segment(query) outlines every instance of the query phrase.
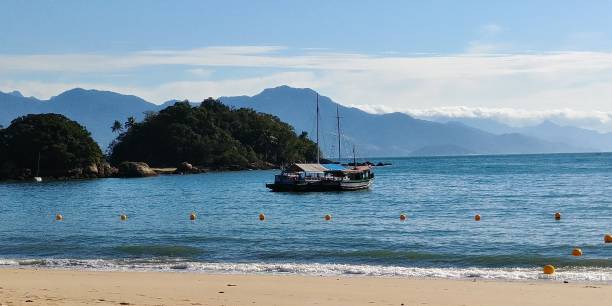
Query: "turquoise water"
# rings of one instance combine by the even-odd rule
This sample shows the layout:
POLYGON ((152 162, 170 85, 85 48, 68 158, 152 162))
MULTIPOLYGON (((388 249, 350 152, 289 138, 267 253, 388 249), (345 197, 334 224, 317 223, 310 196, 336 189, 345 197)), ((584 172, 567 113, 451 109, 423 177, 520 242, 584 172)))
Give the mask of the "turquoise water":
POLYGON ((474 156, 383 159, 394 165, 376 168, 376 179, 370 191, 335 193, 273 193, 266 190, 265 183, 271 181, 276 171, 247 171, 132 179, 106 179, 60 182, 26 183, 0 183, 0 264, 6 266, 26 265, 86 269, 133 269, 252 273, 283 273, 372 275, 391 276, 472 277, 512 279, 542 278, 541 265, 552 264, 558 268, 557 279, 612 281, 612 244, 603 244, 603 235, 612 232, 612 154, 560 154, 551 155, 474 156), (571 257, 573 247, 580 247, 585 254, 581 257, 571 257), (65 216, 62 222, 53 221, 57 212, 65 216), (553 213, 560 211, 563 220, 554 221, 553 213), (197 212, 197 221, 189 221, 189 213, 197 212), (129 216, 128 222, 119 221, 121 212, 129 216), (399 221, 400 212, 409 216, 406 222, 399 221), (483 217, 479 223, 472 220, 477 212, 483 217), (264 223, 258 220, 259 212, 267 215, 264 223), (331 222, 324 221, 325 213, 334 216, 331 222))

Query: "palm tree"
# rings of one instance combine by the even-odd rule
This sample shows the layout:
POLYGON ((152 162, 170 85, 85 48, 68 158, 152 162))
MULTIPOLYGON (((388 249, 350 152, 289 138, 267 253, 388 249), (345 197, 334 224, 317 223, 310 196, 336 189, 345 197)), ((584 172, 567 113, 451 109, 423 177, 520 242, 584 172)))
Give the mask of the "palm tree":
POLYGON ((136 121, 136 119, 132 116, 131 116, 127 118, 127 120, 124 125, 125 129, 128 129, 135 125, 136 121))
POLYGON ((122 123, 117 120, 116 119, 111 127, 113 133, 118 132, 116 133, 120 133, 123 129, 122 123))

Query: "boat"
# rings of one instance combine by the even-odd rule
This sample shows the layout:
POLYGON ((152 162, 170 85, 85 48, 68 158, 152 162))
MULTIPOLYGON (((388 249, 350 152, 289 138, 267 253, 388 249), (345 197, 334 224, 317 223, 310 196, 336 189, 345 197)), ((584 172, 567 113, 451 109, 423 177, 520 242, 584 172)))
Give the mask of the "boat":
MULTIPOLYGON (((319 110, 318 93, 316 110, 317 118, 316 144, 317 154, 317 163, 295 163, 283 169, 280 174, 276 175, 273 183, 265 184, 272 191, 283 192, 338 191, 350 191, 368 189, 371 185, 374 178, 374 174, 370 165, 366 164, 361 165, 357 164, 355 154, 355 148, 353 145, 353 163, 350 165, 342 165, 338 163, 320 163, 319 135, 319 110)), ((337 120, 338 150, 338 161, 341 161, 340 122, 339 110, 337 106, 337 112, 336 116, 337 120)))
POLYGON ((37 165, 36 177, 35 175, 33 178, 34 182, 42 182, 42 177, 39 176, 40 168, 40 151, 38 154, 37 165))

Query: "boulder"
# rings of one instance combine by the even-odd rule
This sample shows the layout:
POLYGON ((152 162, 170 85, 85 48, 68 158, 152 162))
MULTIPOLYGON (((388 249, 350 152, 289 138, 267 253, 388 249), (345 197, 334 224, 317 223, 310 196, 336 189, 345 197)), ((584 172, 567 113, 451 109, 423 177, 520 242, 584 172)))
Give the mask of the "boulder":
POLYGON ((157 176, 158 174, 153 170, 149 166, 149 165, 143 162, 130 162, 126 161, 121 163, 118 168, 117 176, 122 177, 142 177, 157 176))
POLYGON ((94 163, 85 167, 82 172, 85 175, 93 177, 97 177, 99 173, 98 166, 94 163))
POLYGON ((102 162, 102 163, 98 165, 98 177, 109 177, 116 176, 118 172, 118 168, 113 167, 107 162, 102 162))
POLYGON ((193 165, 187 162, 183 162, 178 165, 176 170, 182 172, 190 172, 194 170, 194 169, 193 165))
POLYGON ((181 162, 177 167, 174 173, 179 174, 184 174, 199 173, 204 172, 202 169, 198 168, 187 162, 181 162))

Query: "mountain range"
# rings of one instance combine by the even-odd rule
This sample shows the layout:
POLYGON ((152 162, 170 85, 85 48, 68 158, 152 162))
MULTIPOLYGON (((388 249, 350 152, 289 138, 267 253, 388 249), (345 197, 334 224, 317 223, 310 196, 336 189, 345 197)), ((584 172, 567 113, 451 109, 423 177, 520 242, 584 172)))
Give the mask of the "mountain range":
POLYGON ((570 144, 581 149, 581 151, 598 152, 603 151, 608 152, 612 152, 612 133, 603 133, 591 130, 573 126, 563 126, 548 120, 536 125, 523 127, 516 127, 508 125, 493 119, 485 118, 445 117, 429 118, 434 121, 443 123, 450 122, 458 122, 495 134, 518 133, 550 141, 570 144))
MULTIPOLYGON (((479 128, 475 123, 454 121, 440 122, 418 119, 403 113, 371 114, 356 108, 345 107, 324 96, 319 96, 320 132, 319 137, 322 150, 326 156, 334 157, 338 156, 337 123, 336 113, 340 115, 341 153, 343 157, 352 156, 353 144, 359 156, 455 155, 474 154, 514 154, 601 151, 612 150, 612 136, 574 127, 561 127, 549 122, 532 128, 521 128, 503 127, 498 130, 479 128)), ((146 112, 159 110, 176 100, 160 105, 153 104, 135 96, 106 91, 90 90, 75 88, 46 100, 23 96, 18 92, 0 93, 0 124, 7 126, 12 119, 25 114, 53 112, 63 114, 85 126, 104 149, 115 136, 110 127, 115 120, 125 121, 127 117, 133 116, 140 121, 146 112)), ((222 102, 232 107, 249 107, 261 112, 273 114, 292 125, 298 133, 306 131, 312 139, 316 139, 316 102, 318 94, 313 90, 281 86, 267 89, 254 96, 219 97, 222 102)))

